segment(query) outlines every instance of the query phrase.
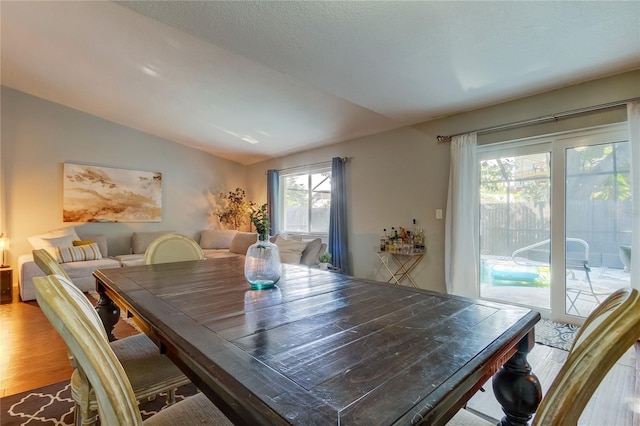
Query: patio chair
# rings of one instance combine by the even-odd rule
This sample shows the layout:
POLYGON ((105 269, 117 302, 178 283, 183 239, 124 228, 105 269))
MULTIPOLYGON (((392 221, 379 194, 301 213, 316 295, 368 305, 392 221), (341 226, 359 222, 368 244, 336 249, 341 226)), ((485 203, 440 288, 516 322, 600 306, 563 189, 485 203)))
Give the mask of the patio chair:
MULTIPOLYGON (((600 304, 605 297, 613 293, 613 289, 598 288, 594 287, 590 277, 591 268, 589 264, 589 244, 584 240, 577 238, 566 238, 566 246, 577 247, 577 250, 568 251, 565 262, 567 273, 575 281, 576 277, 574 271, 584 272, 586 280, 586 285, 580 282, 575 282, 568 281, 566 285, 566 292, 569 305, 567 312, 574 310, 578 315, 582 315, 576 305, 581 296, 587 296, 595 300, 596 304, 600 304)), ((543 241, 526 246, 516 250, 512 254, 512 260, 519 265, 531 265, 519 255, 530 251, 546 257, 546 262, 550 263, 550 249, 544 250, 543 247, 550 247, 550 238, 543 241)))

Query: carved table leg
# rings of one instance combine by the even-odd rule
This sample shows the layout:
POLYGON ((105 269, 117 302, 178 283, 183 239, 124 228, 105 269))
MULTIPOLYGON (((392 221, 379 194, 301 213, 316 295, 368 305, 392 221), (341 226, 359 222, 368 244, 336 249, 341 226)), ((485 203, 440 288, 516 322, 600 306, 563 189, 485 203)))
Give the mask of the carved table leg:
POLYGON ((101 319, 109 340, 110 341, 118 340, 113 333, 113 329, 119 320, 120 316, 120 309, 105 293, 102 288, 98 288, 98 292, 100 297, 96 307, 96 310, 101 319))
POLYGON ((542 390, 537 377, 533 374, 526 357, 535 344, 533 330, 519 342, 516 354, 508 360, 493 378, 493 389, 496 398, 501 405, 505 416, 498 425, 502 426, 526 426, 535 412, 542 398, 542 390))

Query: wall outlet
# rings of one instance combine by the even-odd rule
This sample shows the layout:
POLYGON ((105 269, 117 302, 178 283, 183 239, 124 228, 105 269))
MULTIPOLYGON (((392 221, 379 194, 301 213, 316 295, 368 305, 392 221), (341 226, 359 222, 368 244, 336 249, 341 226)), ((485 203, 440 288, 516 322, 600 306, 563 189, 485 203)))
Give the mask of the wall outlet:
POLYGON ((436 219, 442 219, 443 217, 443 210, 441 209, 436 209, 436 219))

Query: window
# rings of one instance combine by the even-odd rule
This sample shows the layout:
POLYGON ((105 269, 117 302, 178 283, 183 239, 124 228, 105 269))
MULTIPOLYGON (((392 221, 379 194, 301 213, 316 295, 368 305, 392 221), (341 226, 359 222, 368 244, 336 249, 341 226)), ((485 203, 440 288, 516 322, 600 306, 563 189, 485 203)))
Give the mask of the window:
POLYGON ((324 235, 328 234, 331 198, 331 166, 322 167, 300 172, 293 172, 280 175, 280 206, 281 216, 280 231, 299 234, 317 234, 324 235))

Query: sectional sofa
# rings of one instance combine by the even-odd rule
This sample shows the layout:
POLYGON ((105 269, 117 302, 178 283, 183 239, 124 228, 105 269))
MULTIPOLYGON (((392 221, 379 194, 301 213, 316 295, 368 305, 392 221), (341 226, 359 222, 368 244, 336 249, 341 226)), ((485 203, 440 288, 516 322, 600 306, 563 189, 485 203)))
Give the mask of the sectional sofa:
MULTIPOLYGON (((77 287, 86 292, 95 290, 95 280, 91 273, 98 269, 116 268, 142 265, 144 261, 144 253, 151 242, 160 236, 173 231, 145 232, 133 232, 131 238, 130 254, 109 256, 107 237, 103 234, 76 233, 73 227, 28 238, 34 249, 47 249, 58 261, 77 287)), ((206 258, 244 256, 249 246, 257 241, 257 234, 232 230, 205 230, 200 232, 197 238, 206 258)), ((283 234, 270 238, 279 247, 282 262, 312 266, 318 265, 320 255, 326 251, 326 245, 318 238, 306 242, 283 234)), ((32 278, 45 275, 35 263, 31 254, 26 254, 18 257, 18 281, 21 301, 35 300, 35 290, 33 286, 32 278)))

